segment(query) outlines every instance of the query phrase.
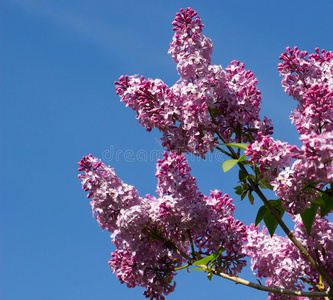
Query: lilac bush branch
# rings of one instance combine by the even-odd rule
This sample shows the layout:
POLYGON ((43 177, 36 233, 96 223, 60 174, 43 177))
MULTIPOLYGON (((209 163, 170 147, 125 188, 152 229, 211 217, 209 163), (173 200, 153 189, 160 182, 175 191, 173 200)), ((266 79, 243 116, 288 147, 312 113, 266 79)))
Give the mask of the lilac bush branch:
MULTIPOLYGON (((237 276, 231 276, 222 272, 220 272, 213 270, 214 274, 223 278, 233 281, 237 284, 241 284, 255 289, 272 293, 280 295, 286 295, 304 297, 314 298, 319 297, 330 297, 330 294, 331 295, 329 291, 321 292, 309 292, 297 291, 279 288, 277 287, 270 287, 259 284, 257 284, 241 278, 237 276)), ((208 268, 207 267, 202 265, 198 267, 200 267, 204 269, 204 270, 208 268)))
MULTIPOLYGON (((307 297, 312 298, 323 297, 327 297, 327 299, 331 299, 332 295, 331 291, 313 292, 307 292, 284 289, 277 287, 273 287, 265 286, 261 284, 257 284, 244 279, 238 276, 233 276, 220 271, 218 271, 213 268, 208 268, 207 265, 200 265, 196 264, 196 266, 200 268, 204 271, 208 273, 212 273, 217 276, 233 281, 237 284, 241 284, 255 289, 272 293, 280 295, 287 295, 299 297, 307 297)), ((190 257, 181 251, 172 243, 168 242, 168 248, 174 249, 188 261, 188 264, 183 267, 187 268, 191 265, 197 261, 195 259, 190 257)))
MULTIPOLYGON (((247 176, 247 179, 252 188, 267 207, 276 220, 288 237, 299 250, 302 254, 311 264, 318 272, 318 273, 322 275, 327 284, 333 289, 333 280, 329 276, 323 267, 315 261, 315 260, 310 254, 303 246, 295 237, 291 231, 283 221, 280 216, 276 210, 269 202, 258 186, 258 185, 254 183, 250 176, 247 176)), ((239 157, 231 146, 226 146, 234 159, 238 159, 239 157)), ((246 174, 249 175, 247 170, 244 166, 242 162, 239 162, 238 165, 241 170, 246 174)), ((222 141, 226 143, 223 137, 217 133, 222 141)))
POLYGON ((175 33, 169 51, 182 78, 169 88, 161 79, 147 79, 143 76, 121 76, 116 83, 116 92, 124 103, 136 111, 139 123, 148 131, 157 128, 162 134, 162 146, 168 150, 157 164, 157 196, 148 195, 141 197, 135 187, 123 183, 113 170, 91 155, 84 157, 79 164, 82 186, 91 200, 93 214, 102 228, 112 232, 111 238, 116 247, 109 264, 118 279, 129 287, 141 286, 146 289, 144 294, 147 298, 161 300, 176 288, 174 280, 177 271, 186 268, 191 264, 200 265, 208 274, 209 279, 213 274, 239 280, 235 283, 245 283, 237 275, 246 264, 245 256, 251 257, 251 267, 259 278, 265 278, 270 300, 282 299, 275 292, 285 295, 283 299, 291 299, 285 290, 295 295, 304 295, 305 282, 310 285, 311 295, 319 290, 326 290, 323 295, 328 295, 333 286, 333 225, 324 217, 331 209, 330 197, 332 192, 333 165, 333 52, 318 51, 308 56, 306 52, 288 48, 280 57, 282 63, 277 67, 283 77, 282 84, 286 91, 299 103, 291 117, 300 135, 301 149, 271 138, 273 127, 269 118, 259 119, 261 94, 256 85, 258 81, 250 70, 246 70, 243 63, 233 61, 225 68, 211 64, 212 41, 203 34, 203 24, 194 9, 188 8, 177 13, 173 23, 175 33), (252 191, 256 192, 288 236, 268 236, 265 226, 260 233, 259 226, 246 226, 232 216, 235 208, 230 197, 215 189, 207 196, 199 192, 195 178, 190 175, 190 169, 184 155, 188 153, 205 158, 206 153, 218 150, 234 159, 233 165, 237 163, 246 178, 243 182, 253 201, 252 191), (295 226, 293 233, 284 223, 275 209, 266 198, 259 187, 260 181, 273 188, 283 207, 292 216, 295 226), (315 214, 310 230, 299 216, 323 195, 328 196, 326 211, 315 214), (240 158, 240 149, 236 152, 230 147, 230 143, 248 143, 245 153, 240 158), (254 167, 255 176, 249 174, 241 161, 247 157, 254 167), (220 147, 219 140, 226 144, 228 152, 220 147), (210 263, 203 267, 201 260, 210 263))

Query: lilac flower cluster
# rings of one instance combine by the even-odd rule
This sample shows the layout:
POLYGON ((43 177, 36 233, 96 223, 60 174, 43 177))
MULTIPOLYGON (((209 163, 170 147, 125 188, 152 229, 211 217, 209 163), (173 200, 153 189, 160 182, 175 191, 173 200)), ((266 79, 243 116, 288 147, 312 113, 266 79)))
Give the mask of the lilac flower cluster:
POLYGON ((288 199, 290 204, 290 212, 297 213, 310 206, 309 200, 312 201, 317 197, 317 192, 307 187, 320 184, 323 186, 327 183, 332 183, 333 171, 333 149, 332 145, 333 123, 333 52, 319 51, 318 47, 313 54, 307 55, 307 51, 299 51, 296 46, 293 50, 288 47, 286 52, 282 53, 280 58, 283 62, 279 64, 278 69, 283 77, 282 84, 288 94, 298 101, 298 105, 291 117, 294 122, 299 133, 302 144, 301 150, 292 166, 281 172, 273 185, 277 195, 285 200, 288 199))
POLYGON ((323 132, 333 130, 333 104, 332 100, 333 96, 333 51, 325 52, 325 50, 320 51, 316 48, 315 53, 308 56, 306 51, 300 51, 296 46, 293 50, 288 47, 286 52, 282 53, 279 59, 283 61, 278 65, 278 69, 283 77, 282 81, 282 85, 285 91, 295 99, 298 103, 297 107, 291 117, 295 124, 298 131, 301 135, 308 135, 314 133, 319 134, 323 132))
POLYGON ((165 152, 163 158, 158 161, 156 176, 158 178, 157 191, 158 198, 148 195, 144 197, 139 197, 137 190, 121 181, 113 170, 91 155, 83 157, 79 164, 79 170, 85 172, 79 175, 83 188, 91 199, 93 214, 102 228, 112 232, 112 240, 116 247, 109 264, 111 268, 121 283, 126 283, 128 287, 142 286, 146 288, 144 295, 151 299, 161 299, 174 290, 175 286, 172 282, 178 268, 186 261, 181 253, 191 256, 195 259, 215 252, 223 247, 224 251, 217 260, 216 268, 229 274, 236 275, 246 264, 244 257, 243 244, 246 239, 246 227, 239 221, 234 219, 233 215, 235 207, 228 195, 216 190, 207 197, 198 192, 195 178, 190 175, 190 169, 184 156, 165 152))
POLYGON ((302 164, 304 163, 302 159, 301 150, 287 143, 276 140, 269 136, 262 136, 260 135, 258 140, 251 144, 249 144, 245 152, 246 156, 250 156, 249 161, 256 165, 261 173, 259 178, 264 178, 273 188, 277 196, 283 201, 282 203, 289 213, 298 213, 311 206, 311 202, 315 199, 318 193, 315 190, 307 188, 307 184, 311 182, 302 171, 303 171, 302 164), (296 159, 296 161, 290 166, 292 159, 296 159))
POLYGON ((197 16, 197 12, 191 8, 187 8, 185 12, 182 8, 176 15, 175 19, 172 23, 174 32, 173 41, 170 45, 169 53, 171 54, 173 61, 177 63, 177 70, 184 80, 193 80, 204 77, 208 72, 211 61, 210 55, 212 54, 213 45, 211 40, 202 34, 202 28, 205 26, 201 23, 201 19, 197 16))
POLYGON ((259 170, 261 173, 261 178, 264 177, 267 183, 271 183, 284 168, 289 166, 292 159, 298 154, 300 150, 296 146, 292 146, 287 143, 276 140, 269 136, 263 136, 259 133, 258 139, 253 143, 248 145, 247 149, 245 152, 246 156, 250 156, 249 161, 253 163, 258 165, 259 170))
POLYGON ((258 133, 268 135, 273 133, 273 127, 270 120, 265 117, 263 122, 259 117, 261 98, 261 93, 256 86, 258 82, 251 71, 245 69, 245 64, 238 61, 232 61, 230 66, 227 66, 224 71, 220 66, 211 66, 210 71, 202 81, 204 89, 206 92, 209 104, 212 109, 214 117, 214 123, 217 124, 217 130, 223 137, 226 142, 250 142, 258 138, 258 133))
MULTIPOLYGON (((194 9, 188 8, 177 13, 172 25, 175 32, 169 51, 181 77, 178 82, 169 88, 161 79, 147 79, 143 76, 122 76, 115 82, 116 92, 124 103, 136 111, 139 123, 148 131, 157 128, 162 134, 162 144, 167 150, 157 164, 157 196, 147 195, 141 198, 135 187, 123 183, 112 169, 91 155, 83 157, 79 164, 80 177, 84 191, 88 192, 93 213, 102 228, 112 232, 111 239, 117 249, 111 255, 109 265, 120 281, 130 287, 140 286, 145 288, 144 296, 151 299, 162 299, 176 288, 174 278, 178 269, 184 264, 212 254, 222 249, 222 253, 216 260, 214 269, 236 276, 246 264, 245 255, 251 258, 251 267, 259 278, 267 278, 266 285, 302 291, 310 284, 310 290, 317 291, 321 281, 318 273, 304 258, 288 237, 268 236, 265 226, 261 232, 253 225, 246 227, 233 216, 235 208, 230 197, 218 190, 211 191, 209 197, 200 193, 184 154, 189 153, 203 157, 208 151, 212 151, 221 143, 250 143, 245 153, 260 172, 260 176, 270 184, 295 222, 294 235, 327 272, 333 278, 333 225, 324 218, 316 217, 309 237, 298 213, 303 212, 318 196, 324 187, 333 182, 333 52, 318 51, 308 56, 307 52, 289 48, 281 55, 278 69, 283 77, 281 86, 299 103, 291 117, 300 135, 301 148, 273 139, 271 120, 259 118, 261 94, 256 86, 258 82, 251 71, 247 70, 242 62, 234 61, 224 69, 220 66, 211 64, 212 41, 201 33, 204 26, 194 9)), ((293 297, 270 294, 268 299, 299 299, 293 297)))
POLYGON ((121 76, 116 83, 116 93, 121 97, 121 101, 137 112, 137 118, 141 125, 149 131, 156 127, 163 133, 162 144, 167 150, 179 153, 190 153, 204 157, 208 151, 212 151, 219 144, 217 132, 228 142, 245 142, 257 139, 258 132, 262 132, 267 135, 272 133, 271 121, 266 118, 261 122, 259 115, 261 99, 260 92, 256 87, 257 81, 252 72, 245 69, 243 63, 234 61, 224 70, 221 66, 211 65, 212 41, 201 33, 203 26, 196 12, 191 7, 178 13, 173 23, 175 33, 169 51, 177 64, 177 68, 181 78, 176 84, 169 88, 159 79, 154 80, 135 76, 121 76))
POLYGON ((307 51, 299 51, 296 46, 293 50, 289 48, 279 58, 283 61, 277 67, 283 77, 282 85, 287 93, 299 102, 291 117, 300 135, 301 149, 276 141, 269 137, 262 137, 247 147, 246 155, 251 156, 250 161, 258 165, 259 169, 273 187, 277 196, 281 198, 288 211, 292 213, 300 213, 310 206, 312 201, 318 197, 317 188, 332 182, 333 174, 333 148, 332 144, 333 130, 333 52, 320 51, 316 49, 316 53, 308 55, 307 51))
POLYGON ((288 210, 293 213, 299 213, 310 207, 312 202, 318 197, 318 189, 322 188, 327 183, 332 183, 333 175, 333 164, 332 160, 333 156, 333 132, 325 132, 319 135, 314 133, 310 135, 302 135, 300 138, 303 144, 300 152, 292 166, 280 172, 276 179, 271 183, 273 186, 277 196, 286 201, 284 202, 288 210))
POLYGON ((217 139, 214 135, 216 126, 211 121, 209 114, 205 96, 202 92, 199 87, 191 83, 186 84, 183 82, 168 89, 161 80, 144 79, 143 75, 140 79, 135 76, 121 76, 119 80, 116 84, 117 94, 121 96, 121 101, 136 111, 138 122, 149 131, 153 128, 157 128, 163 133, 162 144, 167 150, 179 153, 185 153, 190 152, 194 154, 203 156, 208 151, 212 151, 214 147, 218 145, 217 139))
POLYGON ((89 155, 84 157, 78 164, 80 165, 79 171, 84 171, 84 173, 79 175, 84 190, 88 192, 89 190, 87 197, 93 199, 90 203, 92 207, 92 211, 103 230, 113 231, 118 229, 117 220, 120 213, 123 210, 139 204, 141 200, 135 187, 123 183, 110 167, 105 166, 100 160, 89 155))
MULTIPOLYGON (((267 278, 266 284, 268 286, 301 291, 305 289, 307 283, 310 291, 319 291, 320 277, 316 271, 300 253, 294 245, 287 237, 282 238, 276 235, 272 237, 267 233, 265 226, 260 233, 259 229, 259 225, 255 228, 253 224, 248 228, 248 242, 245 247, 247 251, 247 255, 251 258, 251 268, 259 278, 267 278)), ((322 218, 318 215, 314 222, 310 237, 307 236, 307 232, 304 225, 301 220, 300 216, 292 216, 295 223, 295 228, 294 235, 310 253, 313 257, 317 257, 319 263, 320 263, 332 278, 333 274, 333 243, 332 239, 333 229, 333 224, 328 222, 327 218, 322 218)), ((295 299, 294 296, 279 295, 270 293, 269 300, 290 299, 295 299)), ((298 299, 305 299, 301 297, 298 299)))

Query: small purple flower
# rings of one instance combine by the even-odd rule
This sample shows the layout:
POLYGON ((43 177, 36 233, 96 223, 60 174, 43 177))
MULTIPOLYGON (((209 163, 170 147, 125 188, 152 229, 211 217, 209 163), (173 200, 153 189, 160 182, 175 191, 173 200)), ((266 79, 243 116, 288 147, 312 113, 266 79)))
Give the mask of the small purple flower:
POLYGON ((239 221, 234 219, 234 205, 228 195, 216 190, 211 192, 209 197, 202 195, 198 190, 195 178, 190 175, 191 170, 184 156, 165 152, 162 159, 158 160, 156 176, 158 178, 157 189, 158 198, 149 196, 139 197, 137 190, 133 187, 122 182, 111 168, 106 166, 99 160, 91 155, 83 157, 79 164, 79 170, 85 172, 79 175, 84 190, 89 192, 88 197, 92 199, 91 204, 95 216, 102 229, 106 229, 112 232, 111 238, 117 250, 111 254, 110 267, 122 284, 126 283, 128 287, 140 286, 146 288, 144 295, 152 299, 161 299, 174 290, 175 286, 172 282, 176 273, 175 269, 181 266, 186 260, 169 244, 171 243, 185 254, 190 255, 191 240, 197 248, 197 255, 209 255, 217 251, 223 246, 224 250, 218 260, 217 268, 221 268, 224 272, 234 275, 240 272, 245 265, 243 244, 246 239, 246 227, 239 221))

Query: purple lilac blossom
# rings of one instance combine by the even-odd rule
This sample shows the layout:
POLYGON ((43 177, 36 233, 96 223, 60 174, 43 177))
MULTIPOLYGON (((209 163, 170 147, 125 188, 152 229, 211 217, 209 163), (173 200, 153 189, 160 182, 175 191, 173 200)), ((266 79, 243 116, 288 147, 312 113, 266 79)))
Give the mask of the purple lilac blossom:
POLYGON ((333 52, 320 51, 316 48, 315 53, 310 55, 305 51, 300 51, 296 46, 293 50, 288 47, 280 57, 281 62, 278 66, 278 70, 283 77, 282 82, 285 91, 299 103, 290 118, 295 124, 302 143, 301 149, 276 141, 270 141, 269 137, 260 138, 247 148, 246 155, 253 156, 249 160, 257 165, 262 174, 272 186, 277 196, 281 199, 288 212, 295 214, 300 213, 311 206, 311 202, 319 196, 317 189, 333 182, 333 81, 333 52), (294 161, 290 162, 292 157, 294 161))
POLYGON ((279 57, 282 62, 278 65, 278 69, 283 77, 282 81, 282 85, 287 93, 299 102, 290 119, 295 122, 296 128, 300 135, 300 140, 302 144, 301 150, 295 162, 287 169, 282 171, 272 184, 278 196, 285 200, 289 201, 290 212, 297 213, 302 212, 305 208, 309 207, 311 202, 318 196, 317 192, 306 187, 310 185, 320 185, 331 184, 333 176, 333 149, 332 145, 333 119, 333 52, 323 50, 315 49, 315 53, 310 55, 305 51, 300 51, 296 46, 293 50, 287 47, 286 51, 279 57))
POLYGON ((187 255, 194 255, 194 260, 201 256, 210 255, 223 247, 223 252, 217 260, 216 268, 232 275, 239 273, 246 264, 243 244, 246 239, 246 228, 240 221, 233 219, 234 208, 231 197, 217 190, 212 191, 208 198, 198 191, 196 179, 190 175, 191 170, 184 156, 165 152, 162 159, 158 160, 156 176, 158 180, 157 189, 157 197, 152 196, 140 197, 136 189, 122 182, 111 168, 105 165, 99 160, 91 155, 85 156, 79 163, 79 170, 85 172, 79 175, 84 190, 88 192, 93 212, 101 228, 112 232, 111 237, 116 249, 111 255, 109 265, 121 283, 126 283, 128 287, 142 286, 146 288, 144 295, 151 299, 162 299, 175 289, 174 279, 177 268, 187 261, 179 254, 178 249, 187 255), (190 252, 192 240, 196 249, 196 254, 190 252))
POLYGON ((180 9, 181 13, 177 12, 175 19, 172 23, 174 32, 173 41, 170 45, 169 53, 171 54, 173 61, 177 63, 177 70, 184 80, 193 80, 204 77, 207 73, 211 62, 211 57, 213 45, 211 40, 202 34, 202 28, 205 26, 201 23, 201 19, 197 16, 197 12, 188 7, 186 10, 180 9))
MULTIPOLYGON (((247 228, 248 238, 248 242, 245 246, 248 255, 251 259, 251 268, 259 278, 266 278, 266 285, 273 287, 302 291, 304 291, 306 287, 305 283, 308 283, 308 289, 311 291, 318 291, 318 286, 320 282, 320 277, 316 271, 287 237, 282 238, 276 235, 272 237, 268 234, 267 230, 264 226, 261 232, 259 230, 259 224, 256 228, 253 224, 247 228)), ((292 217, 295 224, 294 235, 310 253, 313 257, 317 257, 318 261, 332 278, 333 274, 333 242, 332 238, 333 230, 333 224, 329 222, 326 218, 321 218, 318 214, 315 219, 310 236, 308 238, 306 229, 299 215, 292 217)), ((293 296, 281 295, 269 293, 269 300, 295 299, 293 296)), ((324 289, 329 288, 325 285, 324 289)))
POLYGON ((333 183, 333 132, 324 132, 318 135, 315 132, 310 135, 301 135, 300 139, 303 143, 300 154, 290 168, 288 167, 284 170, 280 172, 273 182, 271 183, 277 196, 284 200, 285 206, 290 213, 300 213, 311 206, 311 202, 315 200, 319 195, 317 190, 321 188, 327 183, 333 183), (309 187, 315 185, 315 189, 309 187))
POLYGON ((169 51, 173 59, 177 64, 178 71, 181 76, 180 80, 169 88, 159 79, 146 79, 142 76, 121 76, 116 83, 116 93, 121 97, 121 101, 137 112, 137 118, 140 124, 149 131, 156 127, 162 134, 162 146, 178 154, 189 153, 205 158, 205 154, 219 145, 217 130, 226 142, 248 142, 256 139, 259 131, 266 135, 272 134, 271 120, 265 117, 264 122, 260 120, 259 115, 261 99, 260 91, 256 88, 257 80, 251 71, 245 69, 243 63, 234 61, 224 70, 221 66, 211 65, 212 41, 201 33, 203 26, 196 12, 191 7, 178 13, 173 23, 175 33, 169 51))
MULTIPOLYGON (((266 285, 289 289, 304 290, 304 281, 313 283, 311 290, 315 290, 320 281, 317 273, 300 254, 287 237, 269 236, 265 227, 261 232, 253 224, 247 228, 233 217, 234 205, 228 195, 216 190, 205 196, 198 191, 195 178, 190 175, 190 169, 183 155, 177 154, 190 153, 204 157, 219 144, 217 133, 227 142, 250 142, 246 152, 253 164, 257 166, 290 213, 297 214, 309 206, 325 183, 332 183, 333 173, 333 52, 318 51, 307 57, 307 52, 289 48, 279 57, 283 62, 277 67, 283 77, 282 85, 287 93, 299 102, 291 117, 301 137, 302 147, 292 146, 269 137, 273 128, 269 119, 260 120, 259 115, 261 99, 261 92, 256 88, 257 81, 252 72, 246 69, 243 63, 234 60, 224 70, 221 66, 211 65, 212 41, 202 34, 203 24, 194 9, 188 8, 178 13, 173 23, 175 33, 169 51, 181 77, 179 81, 170 88, 159 79, 147 79, 142 76, 121 76, 116 83, 116 92, 124 103, 137 112, 137 119, 149 132, 155 127, 163 133, 162 144, 168 151, 157 164, 157 197, 152 196, 140 197, 136 189, 122 182, 112 169, 90 155, 83 158, 79 164, 83 189, 89 193, 93 214, 102 228, 112 232, 112 240, 116 247, 109 264, 118 279, 129 287, 141 286, 146 288, 144 295, 151 299, 161 299, 175 289, 175 269, 186 262, 171 244, 184 253, 195 258, 212 254, 221 248, 225 249, 218 259, 217 269, 232 275, 239 273, 245 264, 244 242, 248 242, 245 247, 257 276, 267 278, 266 285), (196 252, 191 254, 193 241, 196 252), (315 189, 306 188, 314 183, 315 189)), ((312 228, 311 236, 307 237, 305 228, 299 216, 294 216, 296 238, 316 257, 331 277, 333 268, 332 224, 325 219, 317 217, 312 228)), ((299 299, 294 297, 269 294, 269 299, 299 299)))
POLYGON ((254 143, 248 145, 247 149, 245 152, 246 156, 250 156, 249 161, 255 165, 258 165, 259 170, 261 173, 260 177, 265 179, 268 184, 277 177, 278 173, 286 167, 289 166, 293 158, 297 157, 300 150, 295 146, 292 146, 287 143, 276 140, 269 136, 262 136, 260 132, 258 138, 254 143))
POLYGON ((332 123, 333 117, 332 113, 333 105, 332 99, 333 83, 333 51, 324 52, 325 50, 320 51, 316 48, 315 53, 308 56, 306 51, 300 51, 296 46, 293 50, 287 47, 287 51, 281 54, 280 59, 283 62, 278 65, 278 70, 283 77, 282 82, 284 89, 288 94, 298 101, 298 105, 291 117, 295 123, 297 129, 300 134, 319 133, 325 131, 332 131, 332 123))
POLYGON ((250 142, 258 138, 258 132, 268 135, 273 133, 273 127, 270 120, 265 117, 263 122, 259 117, 261 99, 261 93, 256 86, 258 82, 251 71, 245 69, 245 64, 238 61, 232 61, 230 65, 223 70, 221 66, 211 66, 210 71, 202 81, 203 86, 208 96, 210 105, 212 109, 217 126, 218 131, 228 143, 239 142, 245 143, 250 142))

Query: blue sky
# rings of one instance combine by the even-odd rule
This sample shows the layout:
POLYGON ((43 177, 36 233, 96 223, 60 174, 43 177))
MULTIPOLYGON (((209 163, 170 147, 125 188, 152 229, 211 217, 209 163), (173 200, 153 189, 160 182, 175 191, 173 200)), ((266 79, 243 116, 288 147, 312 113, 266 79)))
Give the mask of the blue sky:
MULTIPOLYGON (((171 23, 177 11, 188 6, 196 9, 205 26, 204 34, 212 39, 214 45, 212 61, 225 67, 234 59, 243 61, 258 79, 263 98, 262 113, 273 120, 276 138, 298 144, 296 131, 288 118, 296 103, 283 92, 277 70, 278 58, 287 45, 312 52, 315 47, 333 50, 332 17, 332 1, 145 1, 3 0, 0 5, 1 47, 0 65, 1 73, 1 151, 1 241, 0 298, 8 300, 21 299, 144 299, 141 288, 130 289, 119 283, 108 267, 110 252, 114 250, 107 232, 102 232, 92 217, 89 203, 77 177, 77 163, 83 155, 91 153, 113 167, 124 182, 136 186, 142 196, 155 191, 155 162, 148 154, 161 152, 158 132, 147 133, 135 120, 135 113, 121 104, 112 83, 123 74, 141 74, 151 78, 160 78, 170 86, 179 79, 175 66, 167 52, 173 33, 171 23)), ((181 272, 176 278, 178 288, 166 299, 202 299, 207 297, 217 299, 267 299, 266 294, 215 277, 210 283, 203 274, 181 272)), ((232 196, 237 174, 233 170, 224 175, 221 169, 222 157, 212 155, 204 163, 190 157, 190 164, 201 191, 206 194, 212 189, 218 188, 232 196)), ((248 224, 254 221, 256 210, 261 205, 258 199, 253 207, 235 197, 236 216, 248 224)), ((243 278, 255 280, 250 271, 246 271, 243 278)))

